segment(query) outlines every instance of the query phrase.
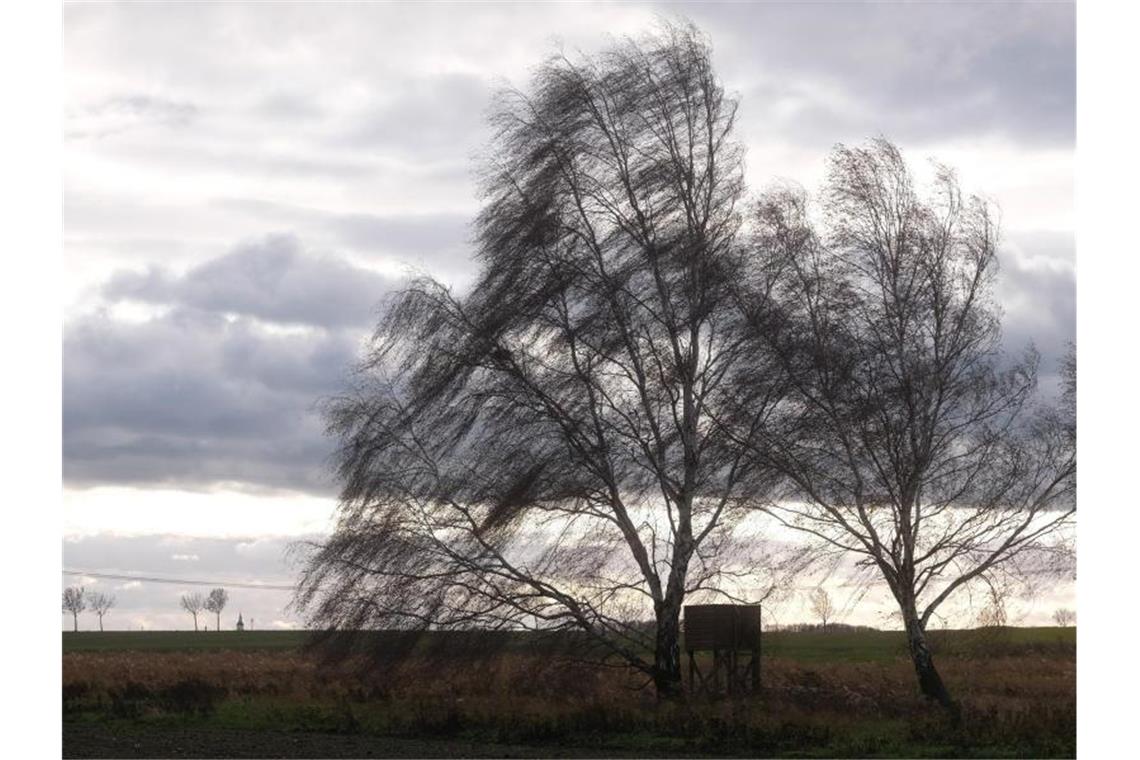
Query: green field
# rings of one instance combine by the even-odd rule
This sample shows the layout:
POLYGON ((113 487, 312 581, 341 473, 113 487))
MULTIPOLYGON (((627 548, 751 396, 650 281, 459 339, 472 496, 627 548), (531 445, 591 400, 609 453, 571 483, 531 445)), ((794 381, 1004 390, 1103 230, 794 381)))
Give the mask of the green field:
MULTIPOLYGON (((309 635, 306 631, 200 632, 168 631, 123 631, 119 632, 63 632, 62 652, 197 651, 222 650, 295 650, 301 648, 309 635)), ((801 663, 824 662, 880 662, 906 657, 905 637, 902 631, 842 630, 838 631, 780 632, 764 633, 762 655, 801 663)), ((1033 649, 1075 646, 1076 628, 1030 627, 996 629, 931 631, 930 642, 936 654, 970 654, 980 650, 991 655, 1006 650, 1024 651, 1033 649)), ((445 651, 462 640, 465 647, 479 649, 487 645, 514 650, 531 648, 534 635, 484 632, 423 633, 420 647, 427 651, 445 651)), ((385 646, 385 634, 378 633, 378 646, 385 646)))
POLYGON ((166 651, 224 650, 267 650, 298 649, 308 636, 306 631, 261 631, 241 632, 233 631, 211 632, 176 631, 124 631, 86 632, 64 632, 62 636, 62 652, 166 651))

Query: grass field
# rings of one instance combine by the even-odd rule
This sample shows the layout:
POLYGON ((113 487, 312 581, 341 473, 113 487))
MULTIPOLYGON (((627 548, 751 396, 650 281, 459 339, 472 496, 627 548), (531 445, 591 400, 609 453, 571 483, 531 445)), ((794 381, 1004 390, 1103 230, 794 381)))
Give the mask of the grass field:
POLYGON ((232 650, 268 650, 297 649, 302 645, 307 635, 305 631, 255 631, 245 632, 229 631, 215 632, 171 631, 112 631, 108 632, 63 632, 63 653, 74 652, 232 650))
POLYGON ((965 719, 956 729, 919 697, 899 632, 859 631, 766 633, 762 694, 746 699, 658 705, 629 672, 550 654, 550 644, 525 635, 477 634, 430 634, 408 653, 382 667, 365 667, 359 662, 327 668, 299 649, 305 635, 297 632, 140 632, 63 634, 64 756, 281 756, 781 756, 794 757, 919 756, 1066 757, 1075 755, 1075 629, 1010 629, 936 632, 932 638, 940 671, 963 707, 965 719))
MULTIPOLYGON (((167 631, 113 631, 109 632, 64 632, 62 636, 62 652, 189 651, 230 650, 242 651, 293 650, 301 648, 309 634, 304 631, 203 632, 167 631)), ((905 636, 902 631, 859 630, 842 632, 772 632, 763 634, 764 656, 801 662, 880 662, 906 656, 905 636)), ((1075 645, 1076 629, 1047 627, 1031 628, 1010 627, 998 631, 986 630, 933 631, 930 635, 932 648, 950 653, 970 653, 974 650, 992 650, 994 646, 1022 651, 1033 648, 1068 647, 1075 645)), ((488 635, 502 650, 504 642, 510 649, 525 649, 533 645, 526 634, 513 635, 498 633, 488 635)), ((443 645, 442 640, 451 637, 472 638, 470 633, 437 633, 424 634, 425 646, 443 645)))

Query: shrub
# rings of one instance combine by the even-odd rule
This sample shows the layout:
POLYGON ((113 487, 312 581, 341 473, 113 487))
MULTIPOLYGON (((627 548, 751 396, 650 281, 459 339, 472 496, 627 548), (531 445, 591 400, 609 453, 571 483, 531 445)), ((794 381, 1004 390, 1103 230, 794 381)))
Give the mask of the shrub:
POLYGON ((213 713, 218 700, 225 696, 226 688, 195 678, 190 678, 178 682, 161 690, 158 695, 159 705, 166 711, 182 714, 205 716, 213 713))
POLYGON ((108 696, 110 700, 110 712, 115 718, 137 719, 143 712, 144 707, 154 699, 154 692, 142 684, 129 680, 124 686, 117 688, 113 688, 108 691, 108 696))
POLYGON ((85 699, 92 692, 91 685, 85 681, 75 681, 75 682, 64 683, 62 692, 63 712, 66 714, 77 712, 81 709, 85 699))

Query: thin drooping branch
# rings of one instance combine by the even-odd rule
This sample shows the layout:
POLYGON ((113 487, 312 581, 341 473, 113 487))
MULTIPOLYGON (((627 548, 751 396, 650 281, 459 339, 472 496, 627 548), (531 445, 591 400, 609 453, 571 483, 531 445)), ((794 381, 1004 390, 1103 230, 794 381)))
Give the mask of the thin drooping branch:
POLYGON ((781 472, 787 488, 766 508, 784 522, 829 545, 854 553, 878 570, 900 606, 922 688, 930 696, 952 705, 929 655, 922 633, 934 612, 959 589, 989 579, 1030 553, 1048 551, 1075 516, 1075 428, 1070 394, 1059 409, 1043 404, 1036 396, 1037 353, 1011 358, 1000 351, 1000 310, 991 297, 997 270, 997 229, 990 208, 978 198, 963 198, 952 171, 939 167, 931 198, 920 198, 898 149, 883 139, 862 148, 837 147, 823 196, 821 221, 812 220, 806 195, 789 189, 771 194, 758 205, 755 247, 778 277, 774 289, 778 315, 757 323, 756 334, 768 340, 789 386, 783 409, 795 411, 745 441, 759 460, 781 472))
POLYGON ((769 480, 741 437, 758 440, 784 395, 774 359, 754 333, 753 320, 770 308, 768 294, 751 286, 768 281, 739 240, 743 150, 731 137, 737 108, 713 75, 708 44, 695 29, 666 27, 662 34, 578 62, 556 55, 537 71, 529 91, 502 94, 493 115, 495 148, 484 173, 485 203, 476 223, 480 278, 463 299, 429 279, 414 283, 388 306, 351 392, 327 405, 328 429, 340 444, 334 461, 342 488, 339 524, 332 538, 311 554, 297 600, 317 626, 345 631, 364 628, 480 625, 577 629, 604 649, 651 676, 662 695, 680 689, 679 614, 687 593, 725 593, 733 572, 716 552, 741 549, 726 537, 769 480))

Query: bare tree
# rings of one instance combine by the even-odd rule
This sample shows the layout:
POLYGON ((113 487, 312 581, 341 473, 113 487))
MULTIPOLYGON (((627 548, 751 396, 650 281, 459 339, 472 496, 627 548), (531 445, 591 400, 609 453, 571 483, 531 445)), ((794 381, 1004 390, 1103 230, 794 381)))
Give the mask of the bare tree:
POLYGON ((90 607, 95 612, 98 617, 99 623, 99 630, 103 632, 103 616, 115 605, 116 601, 115 596, 101 592, 96 592, 91 595, 90 600, 90 607))
POLYGON ((887 584, 898 603, 921 690, 956 714, 958 710, 935 667, 924 634, 931 616, 953 593, 1019 563, 1050 556, 1075 514, 1075 419, 1070 403, 1052 409, 1035 401, 1037 358, 1032 350, 1012 359, 1000 351, 1000 311, 990 295, 996 271, 997 226, 986 202, 962 196, 952 171, 939 168, 933 198, 919 198, 901 154, 881 138, 862 148, 837 147, 822 204, 823 234, 803 191, 782 189, 766 197, 757 209, 757 245, 781 280, 777 290, 785 314, 778 330, 769 321, 760 332, 773 340, 790 383, 791 413, 780 430, 772 424, 760 456, 785 474, 789 488, 768 511, 838 550, 855 554, 887 584))
POLYGON ((215 631, 221 631, 220 616, 228 601, 228 592, 222 588, 215 588, 209 594, 204 603, 205 609, 216 614, 216 624, 215 631))
POLYGON ((73 614, 73 631, 78 632, 78 615, 86 609, 87 603, 85 589, 81 586, 73 586, 64 590, 62 598, 62 609, 67 612, 73 614))
POLYGON ((180 600, 181 608, 193 615, 194 625, 194 630, 198 632, 198 615, 206 607, 206 600, 201 593, 192 592, 183 595, 180 600))
POLYGON ((1055 611, 1053 615, 1053 619, 1056 624, 1061 627, 1069 627, 1075 624, 1076 620, 1076 614, 1073 610, 1065 608, 1060 608, 1055 611))
POLYGON ((486 204, 477 221, 480 279, 462 300, 433 280, 417 282, 389 306, 351 392, 327 405, 329 430, 339 441, 336 464, 342 487, 337 531, 310 556, 297 599, 317 629, 345 631, 371 627, 482 626, 577 629, 612 655, 647 674, 662 697, 680 691, 679 613, 687 594, 723 590, 734 571, 722 560, 746 501, 764 490, 761 466, 736 439, 756 434, 781 397, 740 304, 761 320, 767 298, 762 289, 739 290, 765 281, 738 239, 743 153, 731 135, 737 107, 714 78, 707 42, 688 26, 637 43, 629 41, 581 63, 557 55, 537 70, 530 93, 508 92, 499 99, 493 119, 497 147, 484 176, 486 204))
POLYGON ((825 630, 828 625, 829 621, 833 618, 835 611, 830 595, 822 586, 813 589, 811 593, 810 598, 811 608, 816 617, 820 619, 821 625, 825 630))
POLYGON ((1008 614, 1006 608, 1006 596, 1005 589, 991 583, 989 587, 989 594, 987 603, 978 614, 977 623, 979 627, 990 628, 1006 627, 1008 620, 1008 614))

